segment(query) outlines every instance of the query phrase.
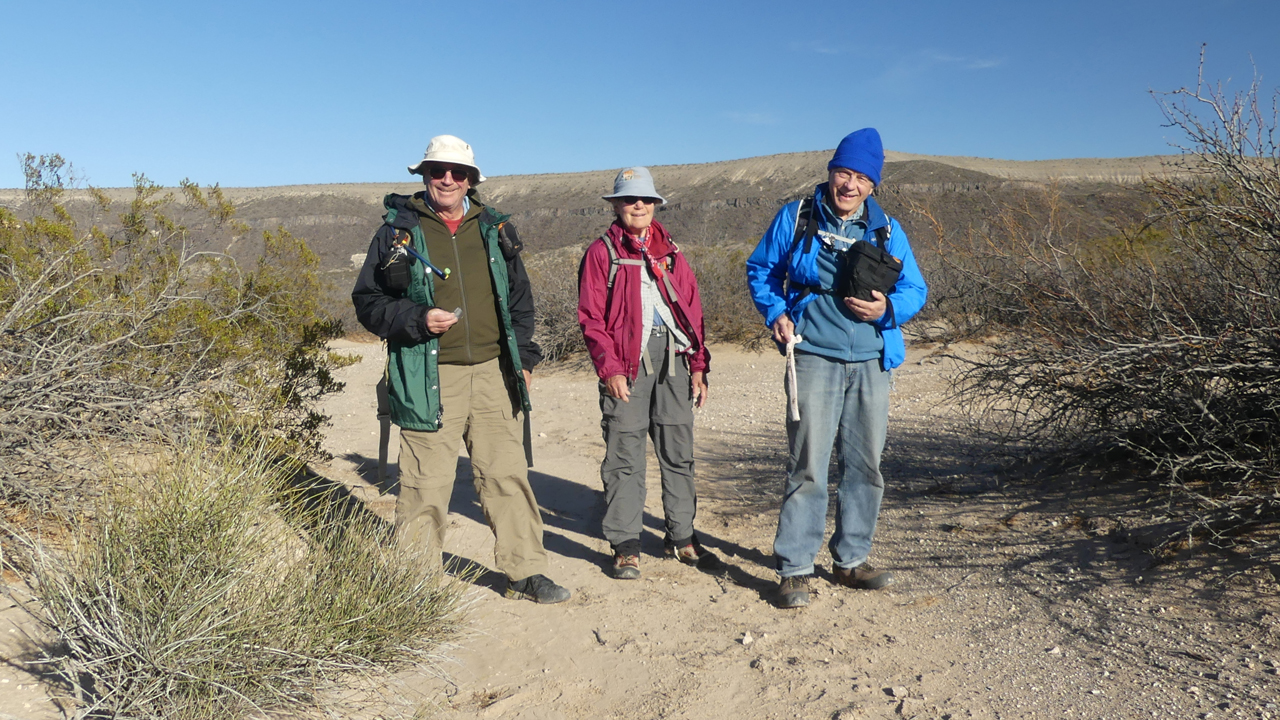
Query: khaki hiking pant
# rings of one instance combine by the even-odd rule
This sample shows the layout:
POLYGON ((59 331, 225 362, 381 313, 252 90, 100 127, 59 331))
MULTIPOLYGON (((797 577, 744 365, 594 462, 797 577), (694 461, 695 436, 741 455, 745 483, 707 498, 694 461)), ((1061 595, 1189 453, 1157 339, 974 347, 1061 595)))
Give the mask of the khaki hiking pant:
POLYGON ((411 549, 425 549, 433 559, 443 550, 451 495, 456 477, 459 443, 465 442, 472 465, 475 487, 485 517, 495 537, 495 564, 512 582, 548 572, 548 562, 543 543, 543 525, 535 496, 529 483, 523 440, 523 419, 514 412, 498 358, 478 365, 439 365, 439 380, 443 413, 441 428, 434 433, 401 429, 399 496, 397 500, 395 522, 400 542, 411 549))

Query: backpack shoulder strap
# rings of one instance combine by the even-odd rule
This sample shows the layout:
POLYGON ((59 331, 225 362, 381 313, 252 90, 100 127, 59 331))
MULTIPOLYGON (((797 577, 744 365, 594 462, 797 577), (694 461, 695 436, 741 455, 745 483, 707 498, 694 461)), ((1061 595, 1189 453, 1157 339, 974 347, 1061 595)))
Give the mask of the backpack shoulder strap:
POLYGON ((891 226, 887 224, 874 230, 877 241, 877 244, 881 250, 887 252, 887 247, 891 234, 891 226))
POLYGON ((607 288, 611 290, 614 285, 618 267, 620 265, 644 265, 643 261, 639 260, 620 258, 615 247, 606 236, 601 236, 600 239, 605 246, 609 255, 610 261, 610 265, 607 283, 607 288))
POLYGON ((789 255, 793 254, 803 238, 805 243, 804 248, 804 254, 810 252, 813 239, 816 235, 818 223, 811 222, 815 197, 811 195, 802 199, 797 211, 796 223, 791 248, 789 255))

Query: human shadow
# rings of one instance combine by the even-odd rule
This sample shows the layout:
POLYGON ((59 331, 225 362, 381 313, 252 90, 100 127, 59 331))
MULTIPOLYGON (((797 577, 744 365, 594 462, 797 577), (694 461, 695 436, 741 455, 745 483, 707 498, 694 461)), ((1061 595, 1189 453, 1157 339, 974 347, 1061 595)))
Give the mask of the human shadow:
POLYGON ((307 465, 299 465, 286 479, 286 487, 289 491, 284 498, 288 510, 287 517, 303 526, 304 530, 313 531, 323 527, 328 529, 348 527, 358 523, 367 524, 375 529, 375 535, 381 542, 391 542, 395 526, 376 515, 363 500, 355 496, 345 484, 322 475, 307 465))
MULTIPOLYGON (((593 563, 603 574, 611 574, 613 557, 604 540, 590 544, 579 541, 574 535, 598 538, 605 508, 603 491, 563 477, 531 470, 529 481, 539 502, 544 525, 544 546, 548 552, 593 563)), ((761 580, 737 566, 742 562, 767 565, 770 559, 753 548, 747 548, 699 528, 695 539, 706 548, 720 554, 722 562, 720 568, 693 568, 705 573, 719 575, 740 586, 757 589, 761 586, 761 580), (725 555, 732 556, 736 561, 724 560, 725 555)), ((475 486, 473 465, 468 457, 458 458, 454 489, 450 504, 450 511, 480 524, 487 524, 475 486)), ((645 554, 664 558, 662 540, 665 528, 664 518, 645 511, 643 515, 644 534, 642 538, 645 554)), ((500 573, 487 571, 476 576, 474 584, 501 592, 506 583, 500 573)), ((464 571, 469 565, 479 565, 475 560, 453 555, 461 576, 474 570, 464 571)))
POLYGON ((387 463, 384 470, 380 473, 377 459, 355 452, 349 452, 338 456, 353 466, 355 474, 362 480, 378 490, 379 494, 398 494, 398 483, 399 471, 397 463, 387 463))

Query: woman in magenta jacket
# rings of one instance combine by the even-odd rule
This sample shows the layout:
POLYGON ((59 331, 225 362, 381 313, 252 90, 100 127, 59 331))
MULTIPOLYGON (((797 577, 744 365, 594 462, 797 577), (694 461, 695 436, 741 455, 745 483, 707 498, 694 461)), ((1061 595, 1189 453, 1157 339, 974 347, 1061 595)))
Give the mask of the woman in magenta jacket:
POLYGON ((662 225, 653 219, 657 206, 663 202, 646 167, 620 170, 609 199, 616 217, 604 235, 588 247, 579 270, 579 319, 585 342, 598 376, 606 454, 600 468, 607 508, 601 527, 614 552, 613 575, 621 580, 638 578, 645 498, 646 436, 652 438, 660 464, 665 522, 665 555, 704 569, 719 567, 719 560, 699 544, 693 529, 696 503, 693 462, 693 409, 707 402, 709 361, 700 298, 694 273, 662 225))

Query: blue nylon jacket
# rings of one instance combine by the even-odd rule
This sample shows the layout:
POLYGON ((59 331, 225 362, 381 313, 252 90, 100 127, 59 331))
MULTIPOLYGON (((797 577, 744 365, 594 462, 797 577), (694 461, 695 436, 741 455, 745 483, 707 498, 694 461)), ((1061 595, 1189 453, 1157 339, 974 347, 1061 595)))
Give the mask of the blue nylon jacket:
MULTIPOLYGON (((754 303, 769 327, 786 311, 800 334, 804 334, 805 308, 818 296, 812 292, 804 296, 794 285, 820 285, 817 257, 821 243, 815 238, 808 253, 804 253, 804 242, 795 243, 796 217, 801 201, 797 200, 781 208, 746 263, 747 280, 754 303), (793 286, 784 292, 784 282, 789 276, 793 286)), ((889 226, 888 252, 902 261, 903 267, 900 277, 888 295, 888 306, 884 315, 873 323, 884 340, 880 366, 887 370, 898 366, 905 360, 905 346, 900 328, 923 307, 927 294, 927 286, 917 264, 907 236, 898 223, 884 213, 873 197, 867 197, 866 204, 868 234, 880 227, 889 226)), ((815 203, 821 203, 828 184, 823 183, 815 188, 815 203)))

